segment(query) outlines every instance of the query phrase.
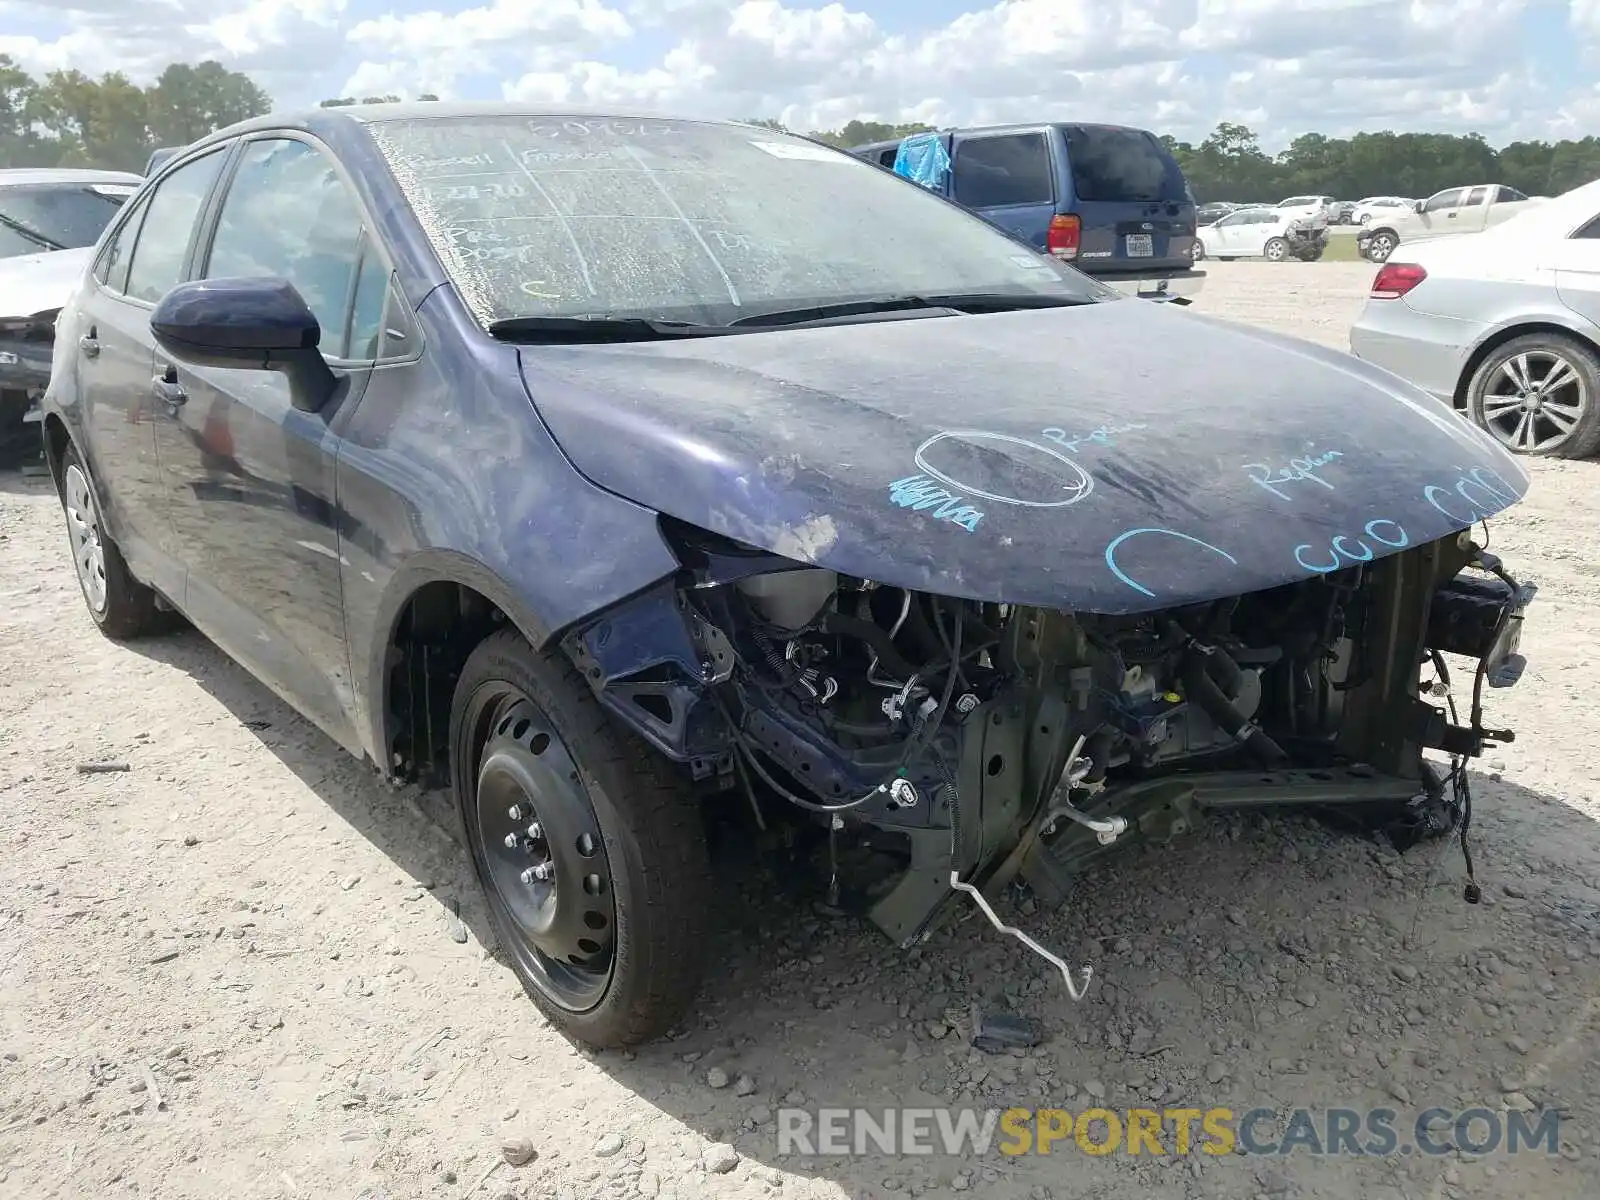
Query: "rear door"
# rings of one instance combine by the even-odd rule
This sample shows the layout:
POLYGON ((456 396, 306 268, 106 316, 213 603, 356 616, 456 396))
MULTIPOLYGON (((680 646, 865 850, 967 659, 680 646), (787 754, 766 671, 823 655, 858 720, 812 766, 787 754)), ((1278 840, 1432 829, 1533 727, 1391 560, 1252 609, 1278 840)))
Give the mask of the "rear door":
POLYGON ((1049 224, 1056 211, 1056 171, 1050 140, 1044 129, 1013 132, 954 134, 952 152, 952 198, 998 227, 1042 251, 1046 251, 1049 224))
POLYGON ((145 193, 102 248, 93 271, 94 286, 84 292, 74 328, 60 331, 69 341, 65 350, 74 357, 91 467, 101 491, 102 509, 134 571, 164 594, 176 599, 182 595, 181 558, 170 523, 159 467, 152 421, 153 341, 148 323, 155 304, 184 277, 200 215, 225 162, 229 148, 220 147, 178 167, 145 193))
POLYGON ((1099 274, 1181 270, 1190 268, 1196 215, 1180 168, 1152 134, 1138 129, 1095 125, 1061 125, 1071 190, 1065 211, 1076 211, 1082 222, 1080 258, 1085 268, 1099 274))

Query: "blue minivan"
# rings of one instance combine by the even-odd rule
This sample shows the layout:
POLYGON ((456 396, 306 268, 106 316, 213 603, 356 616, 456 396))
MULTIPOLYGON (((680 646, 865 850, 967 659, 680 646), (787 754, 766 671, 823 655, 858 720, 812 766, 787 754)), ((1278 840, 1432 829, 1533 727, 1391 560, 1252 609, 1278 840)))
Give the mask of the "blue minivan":
MULTIPOLYGON (((1064 122, 942 130, 933 136, 944 148, 937 161, 950 165, 923 183, 1026 242, 1067 262, 1102 282, 1129 293, 1159 299, 1188 298, 1200 290, 1205 274, 1192 268, 1197 218, 1194 197, 1175 159, 1151 132, 1126 126, 1064 122)), ((893 171, 904 138, 850 148, 850 153, 893 171)), ((931 135, 911 135, 918 143, 931 135)))

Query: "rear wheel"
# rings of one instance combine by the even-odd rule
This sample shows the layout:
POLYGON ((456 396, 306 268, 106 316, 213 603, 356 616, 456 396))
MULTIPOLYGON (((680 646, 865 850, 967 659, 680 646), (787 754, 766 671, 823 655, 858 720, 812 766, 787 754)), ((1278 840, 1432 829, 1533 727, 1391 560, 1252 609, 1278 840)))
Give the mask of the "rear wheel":
POLYGON ((1203 243, 1197 238, 1194 242, 1192 248, 1192 260, 1196 262, 1202 261, 1207 257, 1203 243))
POLYGON ((585 683, 559 649, 541 654, 509 629, 487 638, 470 656, 456 688, 451 719, 452 778, 464 835, 497 937, 526 991, 550 1021, 569 1035, 597 1049, 630 1046, 662 1034, 685 1014, 699 986, 710 919, 709 865, 699 812, 666 775, 666 765, 646 745, 614 727, 585 683))
POLYGON ((1551 333, 1534 333, 1512 339, 1492 352, 1477 368, 1467 388, 1467 408, 1471 419, 1507 448, 1518 454, 1583 459, 1600 451, 1600 356, 1583 343, 1551 333))
POLYGON ((108 537, 90 473, 75 448, 69 445, 62 460, 62 498, 74 569, 89 612, 104 634, 116 640, 127 640, 158 631, 167 623, 157 605, 155 593, 133 577, 115 543, 108 537))
POLYGON ((1289 244, 1284 238, 1272 238, 1265 244, 1262 255, 1270 261, 1277 262, 1283 261, 1289 255, 1289 244))

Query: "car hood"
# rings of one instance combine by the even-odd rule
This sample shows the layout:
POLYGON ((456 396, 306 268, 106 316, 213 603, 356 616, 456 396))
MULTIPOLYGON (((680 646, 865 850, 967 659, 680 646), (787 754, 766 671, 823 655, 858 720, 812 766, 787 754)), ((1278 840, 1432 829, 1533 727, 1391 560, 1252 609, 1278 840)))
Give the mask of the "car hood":
POLYGON ((1396 377, 1342 353, 1147 301, 1119 300, 1074 308, 880 322, 613 346, 523 347, 523 373, 535 406, 576 468, 596 484, 659 512, 772 552, 887 584, 976 599, 1112 613, 1154 609, 1263 589, 1379 557, 1459 531, 1517 501, 1529 480, 1514 458, 1430 397, 1396 377))
POLYGON ((67 302, 93 255, 93 247, 57 251, 0 259, 0 319, 28 318, 40 313, 59 309, 67 302))

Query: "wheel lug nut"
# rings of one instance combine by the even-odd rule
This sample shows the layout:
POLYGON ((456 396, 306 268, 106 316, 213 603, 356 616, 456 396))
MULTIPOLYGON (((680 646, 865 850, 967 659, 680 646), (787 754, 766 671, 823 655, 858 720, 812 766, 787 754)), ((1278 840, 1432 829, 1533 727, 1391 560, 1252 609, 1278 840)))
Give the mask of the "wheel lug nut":
POLYGON ((552 865, 547 863, 540 863, 531 868, 534 878, 541 881, 547 881, 552 878, 554 873, 552 865))
POLYGON ((513 833, 508 833, 504 840, 504 844, 507 849, 517 849, 520 840, 517 834, 513 833))
POLYGON ((541 824, 537 822, 533 822, 527 827, 526 834, 527 838, 531 840, 540 840, 544 836, 541 824))
POLYGON ((523 813, 521 807, 514 804, 508 808, 509 819, 513 821, 519 821, 523 819, 523 813))

